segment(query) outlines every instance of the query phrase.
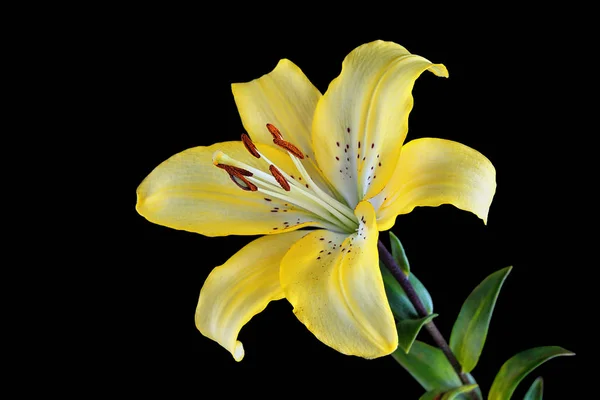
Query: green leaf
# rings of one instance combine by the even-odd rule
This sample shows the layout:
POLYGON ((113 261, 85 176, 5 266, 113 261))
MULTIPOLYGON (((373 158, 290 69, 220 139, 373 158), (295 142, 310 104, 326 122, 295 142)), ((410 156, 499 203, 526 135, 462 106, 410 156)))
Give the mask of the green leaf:
POLYGON ((398 334, 398 339, 399 347, 403 349, 407 353, 409 352, 411 347, 423 325, 427 323, 439 314, 432 314, 426 317, 418 319, 404 319, 399 321, 396 325, 397 330, 398 334))
POLYGON ((505 279, 513 267, 507 267, 492 274, 487 277, 473 290, 464 303, 453 327, 450 339, 450 347, 462 366, 464 372, 471 372, 476 366, 484 346, 491 318, 498 295, 505 279))
POLYGON ((443 390, 433 390, 435 391, 431 391, 427 392, 420 397, 419 400, 440 400, 440 396, 443 392, 443 390))
POLYGON ((449 390, 461 386, 462 384, 458 376, 441 350, 422 342, 415 340, 409 353, 405 353, 403 349, 399 348, 392 353, 393 358, 412 375, 415 380, 427 391, 431 391, 435 389, 442 389, 449 390))
POLYGON ((476 384, 473 384, 469 385, 465 385, 451 390, 446 392, 442 395, 441 400, 452 400, 456 399, 459 395, 467 393, 472 391, 478 387, 478 385, 476 384))
MULTIPOLYGON (((470 384, 474 384, 476 385, 477 383, 473 376, 469 373, 465 373, 464 375, 466 375, 467 379, 470 384)), ((479 387, 477 387, 472 391, 474 391, 478 400, 482 400, 483 396, 481 391, 479 387)), ((471 396, 462 395, 460 398, 465 398, 469 400, 473 400, 471 396)))
POLYGON ((443 389, 439 389, 428 392, 419 398, 419 400, 453 400, 462 394, 467 393, 477 388, 479 386, 476 384, 471 384, 458 387, 453 389, 447 390, 443 389))
POLYGON ((403 247, 400 241, 395 234, 391 231, 389 231, 390 242, 391 252, 393 257, 406 276, 410 276, 410 266, 403 247))
POLYGON ((542 400, 543 396, 543 381, 542 377, 538 377, 533 383, 527 392, 524 398, 524 400, 542 400))
POLYGON ((428 291, 412 272, 409 277, 409 281, 415 290, 424 306, 428 314, 433 314, 433 304, 431 296, 428 291))
MULTIPOLYGON (((387 297, 392 311, 398 320, 411 319, 419 319, 420 317, 401 286, 396 279, 382 262, 380 262, 380 267, 387 297)), ((433 305, 431 297, 427 290, 416 277, 413 273, 409 277, 409 281, 415 290, 425 307, 429 315, 433 312, 433 305)))
POLYGON ((460 395, 467 393, 477 388, 479 386, 476 384, 471 384, 458 387, 453 389, 447 390, 443 389, 439 389, 428 392, 419 398, 419 400, 453 400, 459 398, 460 395))
POLYGON ((488 400, 509 400, 520 381, 531 371, 546 361, 557 356, 574 355, 574 353, 557 346, 544 346, 523 351, 514 356, 504 363, 500 369, 494 380, 488 396, 488 400))

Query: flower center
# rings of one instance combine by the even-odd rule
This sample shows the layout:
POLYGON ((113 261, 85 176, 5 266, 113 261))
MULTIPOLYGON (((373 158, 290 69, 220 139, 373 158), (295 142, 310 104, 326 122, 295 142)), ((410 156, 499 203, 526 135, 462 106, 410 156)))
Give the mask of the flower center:
POLYGON ((300 183, 260 152, 251 140, 248 135, 242 134, 242 142, 251 155, 263 161, 265 168, 256 168, 238 160, 234 159, 220 151, 213 153, 213 161, 214 165, 226 171, 234 183, 243 190, 255 192, 282 200, 308 212, 312 214, 319 220, 344 232, 354 232, 358 227, 358 222, 352 210, 346 205, 331 196, 319 187, 310 176, 300 160, 304 159, 304 154, 293 144, 284 140, 283 136, 277 128, 271 124, 267 124, 267 128, 273 137, 273 142, 287 152, 305 183, 300 183))

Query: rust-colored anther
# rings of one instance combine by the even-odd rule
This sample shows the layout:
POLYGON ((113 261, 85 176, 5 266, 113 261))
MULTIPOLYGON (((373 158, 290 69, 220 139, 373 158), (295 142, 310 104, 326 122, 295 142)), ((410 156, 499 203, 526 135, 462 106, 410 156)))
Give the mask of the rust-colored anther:
POLYGON ((249 191, 258 191, 257 187, 251 182, 246 179, 246 176, 250 176, 254 175, 250 172, 241 168, 228 165, 224 164, 216 164, 216 166, 220 168, 225 170, 229 175, 230 179, 239 187, 244 190, 249 191))
POLYGON ((230 174, 237 174, 250 177, 253 176, 253 173, 244 169, 237 167, 224 164, 214 164, 218 167, 225 170, 226 171, 230 174))
POLYGON ((231 168, 241 175, 249 177, 253 176, 253 173, 244 169, 237 167, 233 166, 229 167, 231 168))
POLYGON ((246 133, 241 134, 241 139, 245 147, 248 151, 248 152, 254 156, 254 157, 259 158, 261 157, 256 147, 250 138, 246 133))
POLYGON ((273 176, 282 188, 287 191, 290 191, 290 186, 289 184, 282 174, 274 165, 270 165, 269 168, 270 171, 273 176))
POLYGON ((298 158, 300 159, 304 159, 304 155, 296 146, 291 143, 284 140, 274 139, 273 142, 277 145, 288 151, 298 158))
POLYGON ((229 175, 231 179, 237 186, 246 191, 257 191, 258 189, 255 185, 247 180, 244 176, 231 174, 229 175))
POLYGON ((269 131, 275 140, 283 140, 283 137, 280 131, 273 125, 269 123, 267 123, 266 126, 269 131))

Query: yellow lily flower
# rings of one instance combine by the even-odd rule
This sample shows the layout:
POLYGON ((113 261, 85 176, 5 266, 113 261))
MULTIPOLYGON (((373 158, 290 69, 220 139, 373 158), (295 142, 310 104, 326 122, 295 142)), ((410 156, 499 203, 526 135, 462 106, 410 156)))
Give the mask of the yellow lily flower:
POLYGON ((402 46, 389 42, 377 41, 357 47, 344 60, 341 73, 322 96, 295 64, 285 59, 280 61, 272 72, 252 81, 232 85, 233 94, 244 126, 249 135, 242 135, 242 140, 192 148, 175 155, 156 167, 138 187, 136 211, 153 223, 210 236, 237 235, 266 235, 253 241, 211 272, 201 289, 196 314, 196 326, 202 334, 216 341, 240 361, 244 355, 244 348, 237 338, 242 327, 271 301, 286 298, 293 306, 295 315, 319 340, 344 354, 373 358, 388 355, 396 349, 398 342, 394 319, 387 300, 378 262, 378 232, 392 228, 397 215, 408 213, 415 207, 449 204, 474 213, 485 222, 496 187, 494 167, 488 159, 475 150, 454 141, 431 138, 413 140, 403 146, 407 133, 408 116, 413 104, 412 88, 417 77, 426 69, 443 78, 448 76, 446 67, 410 53, 402 46))

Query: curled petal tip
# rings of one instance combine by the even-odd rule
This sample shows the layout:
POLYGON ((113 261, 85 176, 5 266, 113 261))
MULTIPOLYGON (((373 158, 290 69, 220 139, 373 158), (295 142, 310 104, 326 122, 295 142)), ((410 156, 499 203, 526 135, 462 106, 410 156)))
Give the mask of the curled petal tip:
POLYGON ((240 362, 243 358, 245 354, 245 352, 242 344, 240 341, 236 341, 235 347, 232 353, 233 357, 234 357, 235 361, 240 362))
POLYGON ((431 72, 437 76, 440 77, 448 78, 449 74, 448 70, 444 64, 433 64, 427 69, 431 72))

